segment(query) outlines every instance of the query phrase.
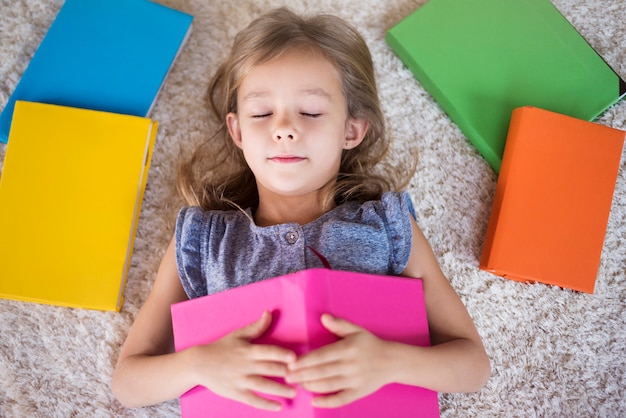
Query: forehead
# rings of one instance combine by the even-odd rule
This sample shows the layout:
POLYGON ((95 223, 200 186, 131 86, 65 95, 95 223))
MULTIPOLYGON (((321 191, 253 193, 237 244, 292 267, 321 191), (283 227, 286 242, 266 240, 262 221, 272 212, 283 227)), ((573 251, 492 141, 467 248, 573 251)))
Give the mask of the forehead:
POLYGON ((334 65, 320 53, 309 49, 302 50, 293 48, 264 62, 250 66, 239 87, 238 92, 239 99, 262 97, 273 93, 290 91, 299 93, 303 95, 310 95, 333 99, 343 95, 340 73, 334 65))

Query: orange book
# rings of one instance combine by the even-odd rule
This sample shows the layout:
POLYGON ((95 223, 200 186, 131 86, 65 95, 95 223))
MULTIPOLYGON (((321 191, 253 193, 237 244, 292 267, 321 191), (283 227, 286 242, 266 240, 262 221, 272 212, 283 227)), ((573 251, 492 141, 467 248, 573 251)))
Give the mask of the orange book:
POLYGON ((480 269, 517 281, 546 283, 593 294, 626 132, 527 105, 513 110, 505 147, 502 164, 480 262, 480 269))

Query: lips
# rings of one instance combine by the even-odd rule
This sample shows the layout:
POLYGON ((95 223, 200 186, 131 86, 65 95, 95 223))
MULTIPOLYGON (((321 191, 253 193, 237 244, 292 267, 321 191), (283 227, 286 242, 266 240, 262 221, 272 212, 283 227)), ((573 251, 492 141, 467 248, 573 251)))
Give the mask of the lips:
POLYGON ((298 156, 292 155, 277 155, 279 156, 270 157, 269 160, 277 163, 286 164, 291 164, 300 162, 305 160, 306 158, 298 156))

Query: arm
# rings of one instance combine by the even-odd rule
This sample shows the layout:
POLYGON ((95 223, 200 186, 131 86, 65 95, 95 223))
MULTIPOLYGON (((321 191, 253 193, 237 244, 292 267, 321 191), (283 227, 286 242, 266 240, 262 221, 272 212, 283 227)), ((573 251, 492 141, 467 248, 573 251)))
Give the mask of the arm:
POLYGON ((483 387, 490 375, 490 363, 477 330, 467 310, 441 270, 431 248, 423 234, 412 218, 413 241, 411 254, 403 275, 409 277, 421 277, 424 284, 425 299, 431 337, 431 347, 417 347, 394 345, 392 358, 399 360, 395 368, 394 381, 428 388, 441 392, 469 392, 476 391, 483 387))
POLYGON ((394 382, 428 388, 440 392, 463 392, 476 391, 484 385, 490 374, 489 361, 475 326, 465 307, 442 272, 431 248, 415 221, 411 218, 413 235, 411 252, 408 263, 402 275, 409 277, 420 277, 423 281, 432 346, 420 347, 380 340, 371 333, 347 321, 327 315, 322 316, 322 322, 327 329, 343 339, 305 355, 292 365, 287 381, 296 383, 313 392, 328 394, 314 399, 314 405, 321 407, 338 407, 369 394, 386 384, 394 382))
POLYGON ((173 340, 170 308, 171 304, 187 299, 177 274, 174 252, 173 240, 168 247, 162 260, 151 292, 138 314, 123 346, 113 375, 112 390, 117 399, 128 408, 153 404, 176 398, 193 386, 193 382, 188 374, 180 371, 187 369, 185 355, 173 353, 173 340))
POLYGON ((281 404, 255 395, 253 391, 291 398, 296 395, 294 388, 266 379, 261 376, 286 376, 286 363, 296 358, 292 352, 278 347, 251 344, 250 340, 259 337, 271 324, 272 317, 266 312, 257 322, 234 332, 211 344, 195 347, 178 352, 173 351, 172 323, 170 305, 187 299, 176 268, 174 241, 168 247, 162 261, 152 290, 130 330, 126 341, 121 351, 113 377, 112 390, 117 399, 128 408, 155 404, 176 398, 197 385, 205 386, 216 393, 263 409, 277 409, 281 404))

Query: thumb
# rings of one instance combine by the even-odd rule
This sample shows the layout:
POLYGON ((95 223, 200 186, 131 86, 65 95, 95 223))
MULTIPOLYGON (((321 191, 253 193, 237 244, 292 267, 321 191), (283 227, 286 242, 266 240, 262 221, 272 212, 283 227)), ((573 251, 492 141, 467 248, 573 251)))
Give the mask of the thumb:
POLYGON ((235 336, 241 338, 251 340, 255 339, 261 336, 269 327, 272 321, 272 316, 270 312, 264 311, 262 315, 259 319, 254 322, 235 331, 235 336))
POLYGON ((352 334, 359 332, 364 329, 346 320, 339 318, 333 316, 327 313, 322 315, 321 320, 322 323, 325 328, 332 333, 340 337, 345 337, 352 334))

